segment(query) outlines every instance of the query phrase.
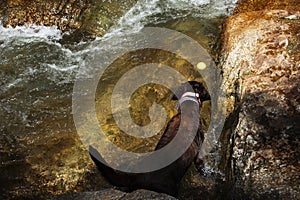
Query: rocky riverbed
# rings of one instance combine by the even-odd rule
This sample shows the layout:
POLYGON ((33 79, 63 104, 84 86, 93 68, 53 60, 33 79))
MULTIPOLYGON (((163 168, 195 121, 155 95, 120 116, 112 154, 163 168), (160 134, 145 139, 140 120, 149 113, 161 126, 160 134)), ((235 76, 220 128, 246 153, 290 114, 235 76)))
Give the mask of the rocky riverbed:
MULTIPOLYGON (((266 1, 240 0, 231 17, 220 17, 205 19, 185 14, 186 10, 180 12, 185 17, 169 19, 177 15, 164 16, 153 8, 150 12, 158 12, 149 19, 163 18, 162 22, 148 24, 177 30, 192 37, 208 50, 222 71, 223 81, 222 88, 226 91, 227 109, 227 118, 223 132, 220 138, 219 162, 217 167, 205 177, 200 175, 192 165, 182 182, 178 199, 298 199, 299 195, 300 153, 299 149, 300 117, 300 4, 298 0, 266 1)), ((113 27, 117 25, 118 21, 138 1, 54 0, 48 1, 4 0, 0 2, 0 17, 3 27, 17 27, 33 24, 58 27, 64 34, 55 41, 45 45, 45 41, 29 40, 34 45, 26 49, 27 42, 18 43, 14 40, 9 40, 9 44, 17 43, 14 48, 1 49, 1 85, 8 87, 1 89, 0 101, 2 114, 0 144, 1 196, 5 199, 15 198, 102 199, 174 199, 166 195, 143 190, 127 193, 116 190, 101 176, 90 159, 86 149, 78 137, 72 117, 72 105, 71 98, 74 72, 65 74, 61 71, 54 73, 43 70, 36 75, 36 71, 42 68, 42 64, 53 57, 57 60, 62 56, 72 55, 71 66, 76 65, 78 54, 70 52, 85 48, 85 42, 104 35, 113 27), (22 77, 29 77, 24 87, 18 85, 22 77), (28 72, 21 67, 20 62, 29 65, 28 72), (79 44, 65 51, 64 49, 73 43, 79 44), (32 54, 34 62, 27 63, 32 54), (12 62, 8 62, 9 55, 13 56, 12 62), (53 54, 57 48, 64 48, 53 54), (56 78, 50 81, 50 75, 56 78), (66 75, 71 80, 67 82, 66 75)), ((147 55, 143 60, 149 62, 160 56, 165 60, 164 64, 174 64, 177 69, 188 70, 184 61, 161 52, 151 51, 141 55, 147 55)), ((168 105, 168 91, 158 91, 145 88, 145 92, 169 108, 169 117, 174 114, 173 105, 168 105)), ((152 148, 156 138, 144 143, 130 143, 127 147, 133 149, 152 148)), ((209 125, 209 105, 204 108, 204 125, 209 125)), ((150 100, 138 96, 136 100, 151 105, 150 100)), ((145 108, 138 108, 134 118, 140 118, 140 112, 145 108)), ((139 4, 133 13, 142 11, 139 4)), ((0 45, 6 45, 7 40, 2 39, 0 45)), ((110 115, 102 120, 111 121, 110 115)), ((118 141, 115 134, 110 136, 118 141)), ((145 123, 147 119, 141 119, 141 123, 145 123)), ((132 63, 139 63, 132 58, 132 63)), ((124 63, 124 68, 130 63, 124 63)))

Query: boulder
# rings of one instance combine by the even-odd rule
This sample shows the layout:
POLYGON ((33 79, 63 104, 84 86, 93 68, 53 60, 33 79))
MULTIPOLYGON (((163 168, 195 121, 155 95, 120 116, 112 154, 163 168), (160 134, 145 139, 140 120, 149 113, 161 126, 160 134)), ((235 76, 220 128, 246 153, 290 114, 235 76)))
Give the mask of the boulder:
POLYGON ((253 0, 240 0, 238 3, 238 5, 234 11, 236 14, 239 13, 249 12, 253 11, 266 10, 282 10, 291 11, 300 10, 300 1, 296 0, 259 0, 261 1, 253 0))
POLYGON ((130 200, 143 199, 148 200, 146 199, 167 200, 176 200, 176 198, 167 195, 154 192, 146 190, 137 190, 131 193, 126 193, 118 190, 112 189, 106 189, 106 190, 91 192, 85 192, 69 194, 62 195, 55 198, 53 199, 58 200, 70 199, 77 200, 85 199, 92 200, 112 199, 117 200, 130 200))
MULTIPOLYGON (((300 153, 299 149, 300 143, 300 57, 300 16, 299 7, 290 8, 285 10, 264 10, 244 12, 243 7, 238 7, 239 13, 228 18, 226 24, 222 54, 222 69, 224 77, 223 86, 227 93, 228 107, 228 118, 223 137, 224 150, 222 166, 232 184, 231 193, 234 199, 298 199, 300 194, 299 186, 300 174, 300 153)), ((248 2, 250 7, 258 1, 242 1, 241 5, 248 2)))
POLYGON ((136 0, 101 1, 93 0, 36 0, 32 1, 24 0, 4 0, 0 2, 0 16, 1 22, 5 27, 12 26, 12 27, 21 26, 28 24, 32 24, 50 26, 57 26, 60 30, 75 33, 75 37, 80 40, 84 36, 94 37, 97 36, 102 36, 122 15, 136 3, 136 0))

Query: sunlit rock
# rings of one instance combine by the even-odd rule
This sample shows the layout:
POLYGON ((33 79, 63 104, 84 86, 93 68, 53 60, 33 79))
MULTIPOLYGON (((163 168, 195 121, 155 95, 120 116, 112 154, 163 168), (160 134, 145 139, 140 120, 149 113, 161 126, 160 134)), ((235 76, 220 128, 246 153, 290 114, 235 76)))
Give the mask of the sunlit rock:
POLYGON ((238 2, 238 6, 235 10, 235 13, 242 13, 251 11, 268 10, 282 10, 291 11, 300 10, 300 2, 296 0, 259 0, 261 1, 253 0, 241 0, 238 2))
POLYGON ((101 36, 106 33, 106 32, 124 13, 127 10, 132 7, 137 0, 124 1, 126 0, 112 1, 80 0, 53 0, 49 1, 45 0, 34 1, 20 0, 5 0, 1 2, 0 15, 2 23, 5 27, 12 26, 12 27, 21 26, 28 24, 32 24, 50 26, 57 26, 60 30, 69 31, 76 33, 71 37, 77 37, 81 39, 84 36, 91 36, 89 37, 101 36))
MULTIPOLYGON (((298 199, 299 195, 299 171, 300 167, 299 156, 300 108, 299 104, 300 84, 300 33, 300 21, 296 19, 300 16, 299 11, 277 10, 266 10, 237 14, 227 19, 224 39, 222 71, 224 72, 224 82, 223 86, 227 93, 229 104, 228 111, 229 117, 227 129, 225 132, 227 155, 223 165, 228 167, 227 172, 233 184, 232 189, 233 196, 238 199, 298 199)), ((244 11, 242 6, 238 12, 244 11)), ((256 1, 245 1, 252 2, 251 7, 256 1)), ((265 5, 260 2, 260 6, 265 5)))

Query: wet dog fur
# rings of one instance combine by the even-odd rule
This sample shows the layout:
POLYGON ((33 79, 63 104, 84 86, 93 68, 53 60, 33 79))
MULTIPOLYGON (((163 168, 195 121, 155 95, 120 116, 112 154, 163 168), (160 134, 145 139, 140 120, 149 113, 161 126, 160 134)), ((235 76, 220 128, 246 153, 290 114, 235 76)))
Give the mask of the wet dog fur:
POLYGON ((106 162, 98 152, 97 150, 90 146, 90 155, 93 160, 104 177, 111 183, 116 186, 126 188, 130 191, 137 189, 146 189, 170 195, 176 197, 178 194, 179 185, 182 178, 190 166, 193 162, 198 170, 201 170, 204 161, 200 159, 198 155, 204 139, 204 131, 203 131, 200 119, 194 116, 199 116, 201 106, 201 102, 208 100, 210 100, 210 96, 203 84, 195 81, 190 81, 181 85, 173 99, 177 99, 176 96, 180 97, 187 92, 193 92, 199 94, 199 105, 192 101, 184 101, 180 107, 186 106, 184 107, 190 111, 184 118, 179 109, 177 114, 169 121, 165 131, 159 141, 155 149, 156 150, 160 149, 167 145, 175 136, 178 130, 180 123, 183 127, 187 136, 188 136, 190 131, 196 128, 197 133, 192 143, 185 152, 184 154, 171 164, 161 169, 152 172, 144 173, 125 173, 114 169, 104 164, 106 162), (190 91, 191 86, 194 91, 190 91), (196 123, 199 127, 194 127, 196 123), (199 120, 197 124, 195 120, 199 120))

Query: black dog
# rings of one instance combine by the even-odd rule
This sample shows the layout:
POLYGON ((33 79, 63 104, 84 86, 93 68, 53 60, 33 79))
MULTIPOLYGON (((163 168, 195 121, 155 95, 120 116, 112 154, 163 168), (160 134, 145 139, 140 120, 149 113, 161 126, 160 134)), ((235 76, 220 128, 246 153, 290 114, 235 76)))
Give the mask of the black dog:
MULTIPOLYGON (((201 83, 195 81, 191 81, 181 85, 181 86, 176 93, 176 96, 181 97, 177 105, 179 113, 170 120, 164 133, 156 146, 155 150, 158 150, 166 146, 176 135, 180 125, 184 131, 185 137, 189 137, 192 131, 196 131, 196 135, 192 141, 192 143, 181 157, 169 165, 156 171, 145 173, 126 173, 115 170, 104 164, 105 162, 97 150, 91 147, 89 149, 91 157, 101 172, 114 186, 125 187, 130 190, 141 189, 146 189, 168 194, 176 197, 178 194, 178 188, 182 178, 192 163, 194 162, 198 170, 202 168, 203 161, 199 158, 198 154, 204 139, 204 134, 199 116, 202 101, 210 100, 210 95, 201 83), (181 111, 184 109, 189 111, 183 117, 181 111)), ((181 138, 179 139, 183 140, 186 138, 181 138)), ((177 99, 174 95, 175 99, 177 99)))

